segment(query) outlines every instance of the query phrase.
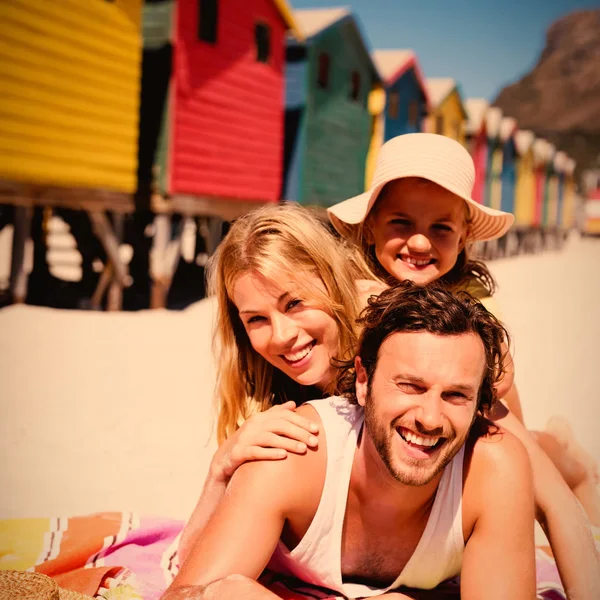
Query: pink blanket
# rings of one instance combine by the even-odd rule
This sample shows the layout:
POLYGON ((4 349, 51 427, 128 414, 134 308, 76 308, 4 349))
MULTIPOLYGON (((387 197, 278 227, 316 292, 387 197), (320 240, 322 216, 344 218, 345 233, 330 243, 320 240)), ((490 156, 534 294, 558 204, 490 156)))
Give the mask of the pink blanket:
MULTIPOLYGON (((0 569, 30 570, 44 573, 54 578, 62 587, 107 600, 128 599, 158 600, 178 571, 176 552, 179 539, 184 523, 176 520, 153 517, 141 517, 133 513, 100 513, 86 516, 66 518, 16 519, 0 521, 0 569)), ((548 553, 538 548, 536 556, 538 600, 565 600, 565 596, 555 563, 548 553)), ((308 598, 332 599, 337 597, 326 590, 308 588, 299 582, 285 579, 267 573, 260 580, 284 600, 304 600, 308 598)))

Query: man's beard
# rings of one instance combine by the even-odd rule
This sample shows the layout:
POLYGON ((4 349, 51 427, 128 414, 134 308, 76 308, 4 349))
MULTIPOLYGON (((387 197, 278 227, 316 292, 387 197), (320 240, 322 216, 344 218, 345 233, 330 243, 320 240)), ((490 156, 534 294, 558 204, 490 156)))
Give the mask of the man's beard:
POLYGON ((422 486, 431 482, 449 463, 460 450, 467 438, 470 427, 462 438, 457 438, 456 433, 449 424, 445 427, 428 432, 417 422, 406 423, 406 428, 424 435, 440 436, 446 438, 440 442, 442 446, 437 450, 433 461, 415 459, 412 465, 403 461, 402 469, 395 463, 393 450, 394 436, 400 436, 396 428, 404 426, 402 417, 398 417, 389 426, 378 420, 375 410, 372 396, 371 383, 369 382, 367 388, 367 397, 365 407, 365 428, 385 466, 394 479, 401 484, 413 486, 422 486))

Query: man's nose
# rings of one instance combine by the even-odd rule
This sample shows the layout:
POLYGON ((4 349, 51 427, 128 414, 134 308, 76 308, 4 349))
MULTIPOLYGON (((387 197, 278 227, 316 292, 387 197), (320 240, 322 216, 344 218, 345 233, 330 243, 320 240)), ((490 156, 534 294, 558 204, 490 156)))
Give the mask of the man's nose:
POLYGON ((409 250, 418 253, 428 253, 431 249, 431 244, 427 236, 417 232, 408 239, 407 243, 409 250))
POLYGON ((277 350, 288 349, 293 345, 298 336, 298 329, 296 324, 292 319, 285 315, 278 315, 272 319, 272 330, 271 343, 275 346, 277 350))
POLYGON ((419 406, 416 415, 416 419, 423 428, 423 433, 428 432, 437 434, 439 430, 443 430, 444 421, 443 416, 443 399, 436 393, 430 393, 419 396, 419 406))

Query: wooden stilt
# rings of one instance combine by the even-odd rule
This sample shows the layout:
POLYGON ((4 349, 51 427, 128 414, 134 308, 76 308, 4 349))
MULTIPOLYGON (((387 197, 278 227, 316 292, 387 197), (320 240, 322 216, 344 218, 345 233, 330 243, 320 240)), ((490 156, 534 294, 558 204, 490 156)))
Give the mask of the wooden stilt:
POLYGON ((132 281, 128 271, 128 267, 122 261, 119 254, 119 245, 120 241, 115 234, 109 220, 103 211, 88 211, 94 232, 100 240, 109 259, 113 266, 115 276, 123 287, 129 287, 132 281))
POLYGON ((155 218, 155 232, 151 254, 151 266, 152 286, 150 308, 166 308, 168 292, 181 255, 181 240, 187 219, 181 219, 174 241, 170 241, 171 221, 170 215, 160 214, 155 218))
MULTIPOLYGON (((117 311, 122 309, 123 297, 123 280, 113 277, 108 291, 107 304, 107 311, 117 311)), ((123 238, 124 228, 124 215, 120 214, 114 214, 114 231, 115 239, 119 245, 123 238)), ((111 265, 113 264, 111 260, 111 265)))
POLYGON ((29 240, 31 231, 31 221, 34 209, 30 206, 15 206, 14 213, 14 228, 12 248, 10 279, 10 292, 14 303, 24 303, 27 295, 27 274, 25 268, 25 257, 27 240, 29 240))

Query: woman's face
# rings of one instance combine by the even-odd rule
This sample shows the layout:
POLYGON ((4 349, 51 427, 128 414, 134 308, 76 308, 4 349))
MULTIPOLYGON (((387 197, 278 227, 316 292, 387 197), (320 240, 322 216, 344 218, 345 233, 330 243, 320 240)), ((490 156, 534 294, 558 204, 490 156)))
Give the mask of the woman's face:
MULTIPOLYGON (((275 283, 253 272, 248 272, 239 277, 234 285, 232 297, 253 349, 267 361, 299 384, 309 386, 313 385, 323 389, 332 381, 334 370, 330 359, 336 355, 338 348, 338 325, 329 313, 306 299, 300 298, 291 291, 298 287, 290 278, 282 277, 275 283)), ((318 277, 309 274, 309 282, 325 293, 325 287, 318 277)))
POLYGON ((466 209, 464 200, 436 184, 412 178, 406 178, 393 181, 387 185, 384 193, 378 200, 369 224, 371 241, 375 246, 376 257, 385 271, 399 281, 410 280, 419 285, 424 285, 443 276, 451 270, 464 246, 466 235, 466 209))

